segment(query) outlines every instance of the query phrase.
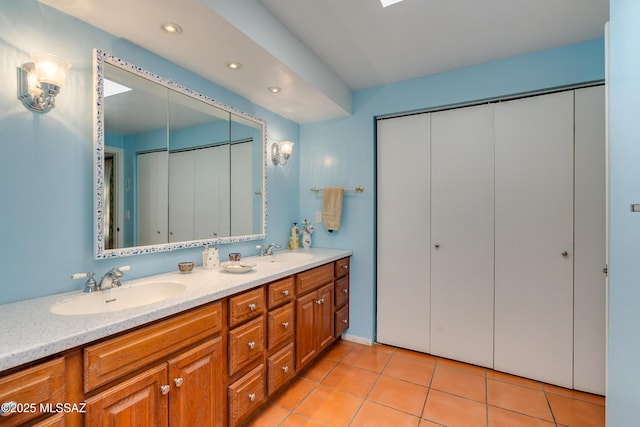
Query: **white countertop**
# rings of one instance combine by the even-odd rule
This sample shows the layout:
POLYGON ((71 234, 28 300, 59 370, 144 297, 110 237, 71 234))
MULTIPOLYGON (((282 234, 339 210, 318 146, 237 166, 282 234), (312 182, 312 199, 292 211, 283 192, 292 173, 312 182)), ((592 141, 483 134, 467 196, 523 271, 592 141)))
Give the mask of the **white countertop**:
POLYGON ((0 305, 0 371, 8 369, 130 329, 261 285, 353 254, 351 250, 316 248, 292 251, 283 251, 283 257, 278 257, 279 253, 271 257, 257 257, 243 258, 243 261, 258 264, 252 271, 242 274, 231 274, 220 269, 206 270, 197 266, 192 273, 175 272, 122 282, 123 287, 135 285, 140 282, 163 281, 181 282, 186 286, 186 290, 173 297, 157 302, 133 308, 106 313, 87 315, 59 315, 49 312, 52 305, 69 299, 92 295, 77 291, 0 305), (308 254, 300 259, 283 259, 288 253, 308 254))

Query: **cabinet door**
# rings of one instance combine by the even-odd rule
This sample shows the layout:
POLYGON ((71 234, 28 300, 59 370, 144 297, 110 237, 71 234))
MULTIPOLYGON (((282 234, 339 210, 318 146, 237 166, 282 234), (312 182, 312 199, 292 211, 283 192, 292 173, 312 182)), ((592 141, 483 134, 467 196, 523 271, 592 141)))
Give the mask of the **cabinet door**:
POLYGON ((223 425, 224 395, 222 366, 224 362, 222 344, 222 339, 218 337, 203 344, 169 361, 169 383, 172 387, 170 396, 170 425, 175 427, 188 426, 216 427, 223 425))
POLYGON ((431 117, 431 183, 431 353, 437 355, 482 366, 493 367, 494 239, 494 121, 492 104, 433 113, 431 117))
POLYGON ((592 393, 605 394, 606 313, 606 292, 605 277, 602 270, 605 264, 606 233, 605 204, 605 113, 604 86, 575 90, 575 93, 575 245, 574 272, 575 294, 574 323, 574 388, 592 393))
POLYGON ((296 369, 299 370, 317 355, 317 349, 315 335, 315 321, 316 291, 301 297, 296 300, 296 369))
POLYGON ((321 351, 333 342, 334 338, 334 311, 333 307, 334 295, 334 283, 329 283, 318 290, 318 299, 316 305, 316 323, 317 343, 318 351, 321 351))
POLYGON ((495 113, 495 369, 572 388, 573 317, 573 92, 565 92, 496 104, 495 113))
POLYGON ((103 392, 86 400, 85 426, 90 427, 149 426, 168 426, 168 396, 162 394, 161 387, 167 385, 167 366, 163 364, 157 367, 150 369, 103 392))
POLYGON ((430 249, 430 113, 380 120, 377 123, 377 249, 377 341, 383 343, 429 353, 430 307, 430 249))

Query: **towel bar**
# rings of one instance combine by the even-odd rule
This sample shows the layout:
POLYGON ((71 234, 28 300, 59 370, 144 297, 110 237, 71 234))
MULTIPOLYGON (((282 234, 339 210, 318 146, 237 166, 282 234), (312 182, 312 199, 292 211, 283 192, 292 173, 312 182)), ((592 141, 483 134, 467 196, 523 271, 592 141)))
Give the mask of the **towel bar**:
MULTIPOLYGON (((359 185, 354 188, 345 188, 342 190, 347 191, 354 191, 358 193, 363 193, 364 191, 364 186, 360 185, 359 185)), ((323 189, 318 187, 319 186, 313 186, 315 187, 311 188, 311 191, 317 194, 322 191, 323 191, 323 189)))

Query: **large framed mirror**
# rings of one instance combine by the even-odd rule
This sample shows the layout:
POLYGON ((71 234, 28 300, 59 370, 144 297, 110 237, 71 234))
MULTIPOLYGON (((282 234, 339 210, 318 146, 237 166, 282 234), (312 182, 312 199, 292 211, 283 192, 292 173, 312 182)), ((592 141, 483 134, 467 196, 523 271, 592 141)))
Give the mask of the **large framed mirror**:
POLYGON ((264 239, 266 232, 266 155, 266 123, 262 120, 232 108, 99 50, 94 50, 94 157, 95 195, 94 199, 95 257, 100 259, 251 240, 264 239))

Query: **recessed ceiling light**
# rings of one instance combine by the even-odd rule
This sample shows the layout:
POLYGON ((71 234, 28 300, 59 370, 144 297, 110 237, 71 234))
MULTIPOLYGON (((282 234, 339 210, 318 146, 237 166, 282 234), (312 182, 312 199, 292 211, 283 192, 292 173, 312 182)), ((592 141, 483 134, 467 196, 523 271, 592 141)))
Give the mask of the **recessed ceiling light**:
POLYGON ((238 70, 242 68, 243 66, 242 64, 236 61, 231 62, 227 63, 227 67, 230 69, 234 70, 238 70))
POLYGON ((272 93, 279 93, 281 92, 281 88, 276 86, 273 86, 268 88, 268 90, 272 93))
POLYGON ((386 7, 399 2, 403 0, 380 0, 381 3, 383 7, 386 7))
POLYGON ((166 22, 161 25, 162 30, 170 34, 176 35, 182 33, 182 29, 178 24, 171 22, 166 22))

